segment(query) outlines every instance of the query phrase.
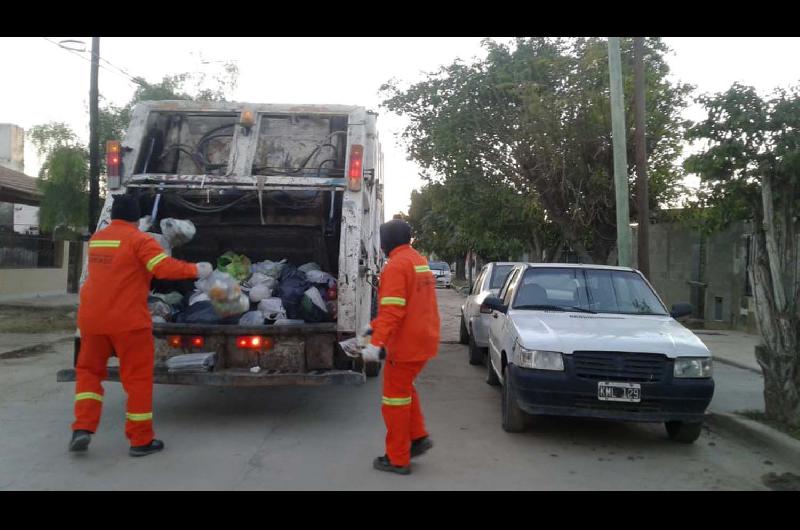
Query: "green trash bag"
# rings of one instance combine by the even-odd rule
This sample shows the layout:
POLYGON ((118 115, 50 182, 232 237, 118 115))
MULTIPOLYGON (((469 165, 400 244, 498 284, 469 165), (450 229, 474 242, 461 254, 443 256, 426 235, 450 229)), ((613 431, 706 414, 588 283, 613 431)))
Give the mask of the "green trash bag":
POLYGON ((230 251, 229 251, 218 258, 217 265, 217 270, 228 273, 232 277, 238 281, 244 281, 250 277, 251 262, 246 256, 236 254, 230 251))

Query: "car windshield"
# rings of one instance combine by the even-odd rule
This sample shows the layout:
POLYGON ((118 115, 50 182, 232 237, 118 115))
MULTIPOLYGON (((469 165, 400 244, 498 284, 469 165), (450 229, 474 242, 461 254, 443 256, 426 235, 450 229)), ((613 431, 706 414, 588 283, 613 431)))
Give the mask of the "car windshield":
POLYGON ((519 285, 513 306, 514 309, 556 308, 585 312, 650 315, 664 315, 668 314, 655 294, 636 272, 629 271, 571 268, 543 268, 533 267, 526 271, 519 285))
POLYGON ((505 281, 513 267, 513 265, 496 265, 493 270, 491 279, 489 289, 500 289, 503 285, 505 281))
POLYGON ((446 271, 450 272, 450 268, 448 264, 444 262, 430 262, 429 265, 430 269, 435 270, 446 271))

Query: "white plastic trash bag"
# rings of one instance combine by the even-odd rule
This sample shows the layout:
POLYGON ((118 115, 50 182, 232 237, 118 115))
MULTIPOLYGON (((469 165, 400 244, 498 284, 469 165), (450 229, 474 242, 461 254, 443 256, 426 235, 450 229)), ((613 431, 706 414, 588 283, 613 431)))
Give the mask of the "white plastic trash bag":
POLYGON ((314 284, 323 284, 328 285, 332 282, 336 283, 336 279, 330 274, 319 270, 309 270, 306 274, 306 279, 310 282, 314 284))
POLYGON ((272 297, 273 289, 266 283, 260 283, 252 287, 249 292, 249 298, 251 302, 256 303, 260 303, 263 299, 272 297))
POLYGON ((204 292, 200 290, 195 290, 189 299, 189 304, 190 306, 202 301, 210 301, 209 296, 204 292))
POLYGON ((163 234, 167 239, 173 248, 189 242, 195 236, 196 230, 195 226, 191 221, 168 218, 160 221, 160 226, 163 234))
POLYGON ((233 278, 229 274, 215 270, 211 275, 204 279, 199 280, 195 283, 195 287, 206 294, 212 302, 217 302, 221 303, 237 301, 242 295, 241 288, 238 282, 233 278))
POLYGON ((268 320, 286 319, 286 312, 280 298, 271 297, 263 299, 259 302, 258 309, 264 316, 268 320))
POLYGON ((299 271, 307 274, 308 272, 313 271, 320 271, 321 267, 317 264, 313 262, 309 262, 299 267, 298 268, 299 271))
POLYGON ((150 236, 154 238, 159 244, 167 255, 171 257, 171 246, 169 242, 166 237, 161 234, 158 234, 150 232, 145 232, 150 236))
POLYGON ((259 311, 250 311, 241 316, 239 323, 240 326, 248 326, 263 325, 265 319, 263 313, 259 311))
POLYGON ((282 270, 286 264, 287 260, 284 259, 279 262, 275 262, 268 260, 251 265, 251 272, 258 273, 274 278, 279 277, 282 270))
POLYGON ((250 303, 247 295, 241 294, 238 298, 230 301, 219 301, 212 299, 211 303, 214 310, 220 317, 231 317, 241 315, 249 310, 250 306, 250 303))

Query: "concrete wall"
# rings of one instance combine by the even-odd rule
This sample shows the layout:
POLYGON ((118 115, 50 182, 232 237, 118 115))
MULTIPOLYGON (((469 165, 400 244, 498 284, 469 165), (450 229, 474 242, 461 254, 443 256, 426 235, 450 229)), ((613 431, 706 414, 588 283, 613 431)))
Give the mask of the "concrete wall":
POLYGON ((0 301, 17 298, 32 297, 39 295, 63 294, 67 292, 68 260, 68 242, 61 242, 59 253, 56 257, 56 263, 60 263, 60 267, 54 268, 8 269, 0 269, 0 301))

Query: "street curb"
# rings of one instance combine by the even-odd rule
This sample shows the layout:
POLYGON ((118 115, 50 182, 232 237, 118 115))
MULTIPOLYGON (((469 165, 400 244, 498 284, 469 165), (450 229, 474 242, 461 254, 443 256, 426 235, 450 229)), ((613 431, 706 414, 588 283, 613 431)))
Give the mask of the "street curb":
POLYGON ((765 446, 789 461, 800 461, 800 442, 787 434, 755 421, 747 419, 732 413, 721 413, 709 411, 707 418, 707 422, 710 427, 731 433, 759 446, 765 446))
POLYGON ((6 351, 0 351, 0 360, 4 359, 17 358, 44 350, 60 343, 75 339, 73 336, 67 336, 53 341, 45 342, 6 351))
POLYGON ((733 361, 716 356, 712 356, 713 360, 715 361, 742 369, 744 369, 763 376, 763 374, 760 370, 736 361, 733 361))

